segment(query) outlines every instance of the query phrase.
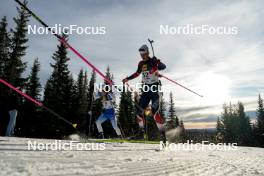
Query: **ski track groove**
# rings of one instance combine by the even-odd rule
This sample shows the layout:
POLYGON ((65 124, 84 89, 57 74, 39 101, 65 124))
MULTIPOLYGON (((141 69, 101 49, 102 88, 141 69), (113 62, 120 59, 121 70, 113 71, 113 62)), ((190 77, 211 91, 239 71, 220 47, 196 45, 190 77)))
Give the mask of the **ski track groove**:
MULTIPOLYGON (((196 176, 210 175, 219 176, 226 175, 230 176, 243 175, 257 175, 264 176, 264 149, 258 148, 241 147, 236 151, 174 151, 155 151, 160 146, 153 144, 144 144, 124 143, 120 144, 114 143, 106 143, 106 151, 27 151, 27 139, 19 138, 6 138, 0 137, 0 175, 17 175, 22 176, 33 175, 50 175, 54 176, 69 175, 87 175, 110 176, 120 176, 125 175, 129 176, 142 175, 148 176, 163 175, 173 176, 176 175, 185 175, 196 176)), ((40 142, 51 142, 52 140, 36 140, 40 142)))

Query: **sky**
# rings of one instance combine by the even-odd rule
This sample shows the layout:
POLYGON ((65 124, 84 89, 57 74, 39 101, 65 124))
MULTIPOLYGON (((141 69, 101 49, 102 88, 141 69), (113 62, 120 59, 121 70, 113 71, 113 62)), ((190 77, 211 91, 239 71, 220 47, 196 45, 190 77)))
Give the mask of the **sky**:
MULTIPOLYGON (((169 92, 173 92, 177 114, 180 119, 184 121, 187 128, 214 128, 217 117, 221 114, 223 103, 235 103, 239 101, 243 102, 248 115, 254 120, 258 94, 264 95, 264 81, 263 77, 264 71, 263 48, 264 30, 262 18, 264 14, 263 6, 264 2, 260 0, 251 1, 205 0, 192 1, 174 0, 154 1, 140 0, 131 1, 125 0, 107 0, 103 1, 89 0, 43 0, 29 1, 28 7, 51 26, 58 24, 65 26, 73 25, 84 26, 104 26, 106 30, 106 35, 90 35, 84 34, 80 35, 74 34, 69 36, 69 42, 100 70, 104 72, 109 64, 117 84, 120 84, 122 79, 136 71, 137 65, 140 60, 138 49, 142 44, 148 44, 146 39, 150 38, 154 40, 155 54, 168 68, 160 73, 204 95, 203 99, 166 80, 162 79, 163 86, 167 88, 163 97, 168 100, 169 92), (165 35, 160 33, 160 25, 183 26, 190 24, 196 26, 207 25, 215 27, 220 26, 235 26, 237 30, 237 35, 215 35, 203 34, 197 35, 173 34, 165 35)), ((41 66, 40 76, 43 87, 51 72, 52 54, 56 51, 57 39, 50 34, 28 34, 29 40, 27 54, 24 58, 30 66, 35 58, 39 58, 41 66)), ((14 1, 0 0, 0 17, 7 16, 10 28, 15 27, 12 18, 17 15, 16 9, 17 5, 14 1)), ((75 78, 81 68, 90 72, 92 70, 69 51, 70 62, 69 67, 75 78)), ((42 26, 35 19, 30 18, 30 25, 42 26)), ((141 78, 131 81, 131 84, 139 82, 141 78)), ((98 76, 98 82, 103 81, 98 76)))

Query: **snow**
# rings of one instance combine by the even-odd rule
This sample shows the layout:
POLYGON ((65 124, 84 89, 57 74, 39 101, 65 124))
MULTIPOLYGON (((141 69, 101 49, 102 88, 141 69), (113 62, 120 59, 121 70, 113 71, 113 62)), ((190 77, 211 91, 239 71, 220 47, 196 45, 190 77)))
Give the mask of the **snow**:
MULTIPOLYGON (((264 175, 264 148, 240 147, 235 151, 206 150, 196 151, 157 151, 159 148, 159 144, 120 143, 105 143, 105 150, 89 151, 80 151, 76 150, 68 151, 54 151, 50 150, 38 151, 28 150, 28 141, 37 141, 37 143, 54 143, 54 140, 42 139, 34 139, 10 137, 0 137, 0 175, 53 175, 104 175, 110 176, 129 175, 135 176, 136 175, 188 175, 264 175)), ((69 143, 69 141, 65 140, 60 143, 69 143)), ((72 138, 78 139, 78 135, 72 138)))

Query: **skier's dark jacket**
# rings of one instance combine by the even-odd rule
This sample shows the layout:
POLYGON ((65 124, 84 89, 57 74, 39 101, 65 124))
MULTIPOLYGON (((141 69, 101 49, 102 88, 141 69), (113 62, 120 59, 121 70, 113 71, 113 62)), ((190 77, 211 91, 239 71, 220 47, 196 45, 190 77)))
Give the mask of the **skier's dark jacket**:
POLYGON ((142 71, 148 71, 152 74, 153 73, 157 70, 164 70, 166 67, 166 65, 160 61, 160 60, 155 57, 151 58, 150 57, 147 61, 141 60, 138 65, 137 71, 130 76, 126 78, 129 80, 133 79, 139 76, 142 71))

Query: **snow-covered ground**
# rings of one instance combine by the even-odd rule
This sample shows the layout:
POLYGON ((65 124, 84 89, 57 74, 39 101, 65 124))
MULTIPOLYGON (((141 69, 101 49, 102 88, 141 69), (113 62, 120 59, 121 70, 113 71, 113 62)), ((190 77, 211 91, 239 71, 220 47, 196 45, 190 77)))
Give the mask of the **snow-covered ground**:
MULTIPOLYGON (((55 140, 49 140, 0 137, 0 175, 59 175, 108 175, 106 176, 130 175, 134 176, 141 175, 226 175, 264 175, 264 149, 260 148, 240 147, 235 151, 220 151, 216 150, 196 151, 157 151, 160 146, 155 144, 117 143, 106 143, 104 151, 79 151, 75 150, 69 151, 38 151, 28 150, 28 140, 35 141, 39 143, 51 143, 55 140)), ((70 141, 64 141, 61 143, 67 143, 70 141)))

